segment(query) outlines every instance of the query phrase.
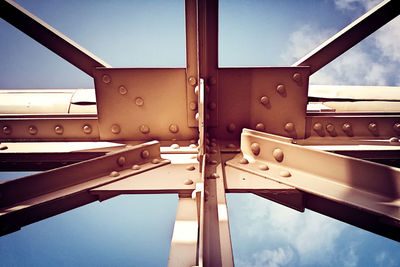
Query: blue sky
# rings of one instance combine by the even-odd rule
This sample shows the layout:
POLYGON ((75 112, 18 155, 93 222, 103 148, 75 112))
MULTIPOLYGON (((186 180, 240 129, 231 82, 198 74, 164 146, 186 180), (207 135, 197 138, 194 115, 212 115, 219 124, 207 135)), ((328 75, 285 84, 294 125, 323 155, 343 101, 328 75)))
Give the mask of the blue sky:
MULTIPOLYGON (((122 196, 100 203, 94 203, 26 227, 20 231, 0 238, 0 265, 9 266, 69 266, 73 265, 96 266, 161 266, 167 263, 177 200, 175 195, 156 196, 122 196)), ((230 222, 235 261, 238 266, 400 266, 399 243, 383 238, 310 211, 300 213, 250 194, 228 194, 230 222)), ((103 1, 19 0, 17 2, 84 47, 115 67, 185 67, 184 9, 183 1, 103 1)), ((290 65, 317 45, 338 31, 374 5, 378 1, 364 0, 313 0, 297 1, 223 0, 220 4, 220 36, 219 61, 221 66, 281 66, 290 65)), ((0 20, 0 62, 0 88, 94 88, 93 80, 88 76, 4 22, 0 20)), ((336 84, 400 85, 400 78, 396 73, 400 65, 400 20, 396 19, 339 58, 311 77, 311 83, 336 84)), ((2 174, 2 179, 11 178, 14 174, 2 174)))

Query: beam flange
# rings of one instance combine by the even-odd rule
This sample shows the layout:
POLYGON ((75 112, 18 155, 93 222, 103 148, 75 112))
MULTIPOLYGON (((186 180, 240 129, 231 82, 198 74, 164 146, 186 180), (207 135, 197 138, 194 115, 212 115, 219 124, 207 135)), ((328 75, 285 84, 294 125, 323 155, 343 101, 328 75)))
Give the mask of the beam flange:
MULTIPOLYGON (((292 144, 293 140, 245 129, 244 128, 241 139, 241 146, 242 154, 227 162, 227 165, 256 174, 293 187, 307 194, 326 199, 345 209, 353 209, 364 214, 365 219, 369 217, 377 224, 371 225, 368 221, 358 226, 400 241, 400 169, 321 151, 311 149, 292 144), (259 167, 264 164, 268 169, 259 167), (376 220, 377 215, 383 219, 376 220)), ((342 219, 353 224, 352 218, 343 218, 341 214, 335 214, 342 219)), ((335 213, 330 213, 334 218, 335 213)))

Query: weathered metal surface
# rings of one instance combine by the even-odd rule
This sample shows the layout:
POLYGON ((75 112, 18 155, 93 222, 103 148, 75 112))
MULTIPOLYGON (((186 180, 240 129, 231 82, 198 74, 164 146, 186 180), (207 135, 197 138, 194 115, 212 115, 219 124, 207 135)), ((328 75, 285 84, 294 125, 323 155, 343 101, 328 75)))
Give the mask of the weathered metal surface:
POLYGON ((0 234, 5 234, 16 230, 23 226, 54 215, 99 199, 89 193, 89 189, 99 186, 164 165, 169 163, 169 160, 160 159, 159 147, 159 143, 154 141, 134 147, 123 149, 117 152, 111 152, 107 155, 85 161, 65 167, 1 183, 0 188, 1 195, 0 202, 0 234), (158 159, 157 165, 151 162, 158 159), (138 170, 136 166, 140 166, 138 170))
POLYGON ((309 85, 308 96, 313 98, 328 99, 335 100, 333 99, 350 100, 400 100, 400 88, 396 86, 369 86, 329 85, 309 85))
MULTIPOLYGON (((372 219, 364 224, 360 222, 357 226, 379 233, 396 240, 400 240, 400 230, 397 226, 400 222, 400 210, 399 205, 400 193, 400 169, 343 156, 307 148, 292 144, 292 139, 285 140, 280 137, 245 129, 241 138, 241 150, 243 154, 227 162, 229 166, 248 171, 264 177, 296 188, 301 191, 313 196, 326 199, 330 202, 335 202, 338 209, 342 206, 346 209, 355 209, 359 213, 364 213, 363 217, 367 219, 369 214, 372 219), (259 168, 260 163, 269 166, 267 171, 259 168), (374 220, 378 216, 382 219, 374 220)), ((336 211, 341 220, 352 222, 352 218, 345 220, 338 210, 336 211)), ((307 208, 307 199, 305 203, 307 208)))
POLYGON ((163 140, 169 140, 173 139, 182 140, 189 140, 198 137, 197 130, 189 127, 187 122, 186 97, 186 76, 185 69, 174 69, 170 68, 158 69, 114 69, 101 68, 94 71, 97 105, 99 122, 100 138, 103 140, 150 140, 154 139, 163 140))
POLYGON ((397 0, 388 0, 383 1, 356 20, 339 32, 316 48, 308 54, 292 65, 294 66, 310 66, 310 75, 311 75, 351 48, 391 20, 400 14, 400 6, 397 0))

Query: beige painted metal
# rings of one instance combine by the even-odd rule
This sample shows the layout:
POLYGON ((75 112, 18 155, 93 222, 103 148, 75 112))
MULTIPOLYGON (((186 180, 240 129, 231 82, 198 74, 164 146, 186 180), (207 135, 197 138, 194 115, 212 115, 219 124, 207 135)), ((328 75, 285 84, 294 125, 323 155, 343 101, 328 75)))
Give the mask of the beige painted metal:
POLYGON ((362 100, 400 100, 400 88, 395 86, 366 86, 332 85, 309 85, 309 89, 308 94, 309 97, 327 99, 339 99, 362 100))
POLYGON ((173 267, 178 267, 197 266, 197 261, 198 233, 199 231, 198 216, 196 199, 192 199, 191 197, 179 197, 176 218, 172 236, 168 266, 173 267))
POLYGON ((390 101, 360 101, 352 102, 336 101, 338 102, 330 101, 323 101, 323 105, 335 110, 337 112, 356 112, 360 113, 362 112, 367 113, 371 113, 373 112, 377 114, 392 113, 400 113, 400 102, 390 101))
POLYGON ((381 27, 400 14, 400 6, 397 0, 386 0, 383 1, 346 27, 316 48, 308 54, 296 62, 291 66, 310 66, 310 75, 311 75, 342 54, 361 41, 381 27))
POLYGON ((0 16, 5 20, 23 32, 55 53, 86 73, 90 76, 93 76, 93 69, 96 67, 111 67, 111 66, 82 47, 34 15, 16 3, 10 0, 2 0, 0 3, 0 16))

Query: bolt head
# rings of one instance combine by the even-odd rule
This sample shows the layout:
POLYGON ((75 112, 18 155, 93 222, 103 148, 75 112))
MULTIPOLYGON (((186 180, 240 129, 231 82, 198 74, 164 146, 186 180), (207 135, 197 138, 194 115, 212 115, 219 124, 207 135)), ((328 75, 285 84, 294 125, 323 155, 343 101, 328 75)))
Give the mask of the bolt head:
POLYGON ((278 148, 276 148, 275 150, 274 148, 273 155, 274 159, 279 162, 282 162, 284 158, 284 154, 282 150, 278 148))
POLYGON ((188 167, 187 165, 186 170, 191 171, 195 170, 195 167, 192 165, 189 166, 188 167))
POLYGON ((195 102, 190 102, 189 105, 190 110, 194 111, 197 110, 197 103, 195 102))
POLYGON ((263 164, 261 164, 261 166, 260 164, 258 168, 261 170, 265 170, 264 171, 269 169, 269 167, 267 165, 263 164))
POLYGON ((291 175, 289 171, 285 170, 281 171, 280 172, 280 176, 285 177, 290 177, 291 175))
POLYGON ((284 95, 286 92, 285 86, 283 84, 279 84, 276 88, 276 90, 279 94, 284 95))
POLYGON ((179 149, 180 148, 179 144, 172 144, 170 147, 173 149, 179 149))
POLYGON ((126 162, 126 158, 123 156, 119 157, 117 160, 117 164, 122 167, 126 162))
POLYGON ((148 134, 150 131, 149 127, 146 125, 141 125, 139 128, 140 132, 144 134, 148 134))
POLYGON ((395 123, 393 126, 394 131, 398 132, 399 134, 400 132, 400 123, 395 123))
POLYGON ((195 86, 197 83, 197 79, 195 77, 191 76, 192 77, 189 77, 188 81, 191 86, 195 86))
POLYGON ((263 123, 257 123, 255 129, 256 127, 256 130, 260 131, 264 131, 265 129, 265 127, 263 123))
POLYGON ((215 110, 216 108, 216 103, 215 102, 211 102, 208 104, 208 108, 211 110, 215 110))
POLYGON ((199 113, 196 113, 195 116, 196 121, 199 121, 199 113))
POLYGON ((320 123, 315 123, 313 126, 314 131, 319 132, 321 132, 323 128, 322 124, 320 123))
POLYGON ((9 126, 4 126, 3 129, 3 133, 6 135, 10 135, 12 132, 12 128, 9 126))
POLYGON ((174 124, 171 124, 169 127, 169 131, 172 133, 176 133, 180 130, 179 129, 178 125, 174 124))
POLYGON ((62 135, 64 130, 62 126, 60 125, 56 125, 54 129, 55 133, 59 135, 62 135))
POLYGON ((133 165, 131 169, 134 170, 139 170, 141 167, 140 166, 135 164, 136 165, 133 165))
POLYGON ((28 127, 28 130, 29 134, 34 135, 36 135, 38 131, 37 127, 33 125, 32 125, 28 127))
POLYGON ((158 164, 162 161, 160 159, 156 158, 152 160, 152 163, 154 164, 158 164))
POLYGON ((370 124, 369 122, 368 129, 372 132, 376 132, 377 130, 377 124, 373 122, 371 122, 370 124))
POLYGON ((108 175, 111 177, 118 177, 120 175, 119 172, 115 171, 113 171, 108 175))
POLYGON ((119 125, 117 124, 113 124, 111 127, 111 132, 114 134, 119 134, 121 131, 121 129, 119 125))
POLYGON ((143 106, 144 105, 144 101, 141 97, 137 97, 135 100, 135 104, 138 106, 143 106))
POLYGON ((251 150, 254 155, 258 156, 260 153, 260 145, 257 143, 252 143, 250 147, 251 147, 251 150))
POLYGON ((211 85, 215 85, 216 83, 217 82, 215 77, 210 77, 208 80, 208 84, 211 85))
POLYGON ((351 130, 351 128, 352 128, 350 123, 344 123, 342 127, 343 131, 347 132, 351 130))
POLYGON ((250 162, 245 158, 241 158, 239 162, 241 164, 247 164, 250 162))
POLYGON ((102 76, 102 81, 107 84, 109 84, 111 81, 111 77, 108 75, 106 74, 102 76))
POLYGON ((269 98, 267 96, 263 96, 260 98, 260 102, 264 105, 268 105, 269 103, 269 98))
POLYGON ((127 88, 125 86, 121 85, 118 89, 120 94, 122 95, 126 95, 128 92, 127 88))
POLYGON ((235 131, 236 127, 237 126, 233 123, 231 123, 227 125, 227 131, 231 133, 235 131))
POLYGON ((300 83, 302 78, 300 73, 295 73, 293 76, 293 80, 298 83, 300 83))
POLYGON ((289 122, 285 124, 284 128, 286 132, 290 132, 294 131, 294 127, 295 127, 293 123, 289 122))
POLYGON ((189 185, 193 184, 193 180, 189 179, 187 179, 184 181, 184 185, 189 185))
POLYGON ((335 130, 335 128, 333 124, 329 124, 326 126, 326 130, 331 133, 333 133, 335 130))
POLYGON ((147 150, 143 150, 141 153, 141 157, 144 159, 148 158, 150 156, 150 152, 147 150))
POLYGON ((83 132, 86 134, 90 134, 92 131, 92 127, 90 125, 86 124, 83 126, 83 132))

